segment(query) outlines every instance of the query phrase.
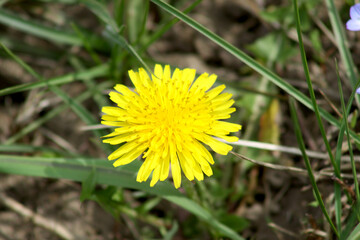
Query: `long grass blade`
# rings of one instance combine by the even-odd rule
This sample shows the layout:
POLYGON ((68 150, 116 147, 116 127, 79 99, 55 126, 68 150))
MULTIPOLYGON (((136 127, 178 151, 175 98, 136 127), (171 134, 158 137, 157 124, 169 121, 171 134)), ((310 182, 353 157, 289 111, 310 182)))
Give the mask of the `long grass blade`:
POLYGON ((28 157, 8 155, 0 155, 0 171, 4 173, 51 178, 68 179, 81 182, 85 180, 94 168, 96 171, 96 178, 97 184, 105 184, 119 187, 135 189, 159 196, 179 206, 193 214, 203 221, 210 225, 213 229, 219 231, 222 235, 235 240, 242 240, 244 239, 227 226, 221 223, 207 210, 175 189, 169 182, 160 182, 154 187, 150 187, 148 183, 139 183, 135 181, 136 177, 136 173, 139 166, 140 162, 117 168, 113 167, 110 162, 103 159, 83 158, 54 158, 28 157))
MULTIPOLYGON (((343 92, 342 90, 342 86, 338 70, 338 67, 336 63, 337 72, 338 88, 339 88, 340 98, 343 114, 343 118, 346 134, 347 132, 347 137, 348 149, 350 157, 350 160, 352 171, 354 178, 354 185, 356 196, 356 200, 359 201, 360 201, 359 183, 358 183, 356 167, 353 155, 352 145, 351 143, 351 139, 349 135, 348 116, 345 105, 344 100, 343 92)), ((356 89, 352 90, 355 91, 355 90, 356 89)))
POLYGON ((105 36, 113 42, 123 48, 127 50, 133 57, 139 61, 144 68, 149 72, 147 73, 152 73, 151 69, 149 67, 142 58, 132 46, 128 43, 124 37, 111 31, 107 29, 105 32, 105 36))
MULTIPOLYGON (((142 52, 148 49, 149 46, 151 45, 162 36, 175 24, 179 21, 179 18, 175 18, 170 21, 168 21, 162 26, 154 32, 151 36, 142 46, 140 50, 140 52, 142 52)), ((196 6, 202 2, 202 0, 197 0, 195 1, 182 12, 185 14, 186 14, 192 11, 196 6)))
POLYGON ((21 18, 7 10, 0 8, 0 23, 1 23, 14 28, 42 38, 47 39, 54 42, 68 44, 78 46, 82 45, 82 41, 76 34, 64 32, 64 31, 57 30, 53 28, 41 25, 40 24, 28 19, 26 20, 21 18))
POLYGON ((53 148, 45 146, 36 146, 24 144, 12 144, 10 145, 0 145, 0 152, 11 153, 33 153, 38 152, 36 153, 43 152, 48 152, 56 154, 61 156, 70 157, 75 157, 75 155, 70 153, 70 152, 63 151, 53 148))
MULTIPOLYGON (((335 221, 339 232, 342 237, 341 228, 342 224, 341 223, 342 210, 341 195, 341 186, 335 182, 334 187, 335 208, 335 221)), ((335 155, 335 161, 341 173, 341 161, 342 151, 343 139, 345 131, 345 125, 344 118, 341 122, 341 126, 339 131, 335 155)))
POLYGON ((318 203, 325 217, 331 228, 339 239, 339 234, 328 213, 325 206, 321 196, 321 194, 317 186, 316 182, 309 159, 305 151, 305 145, 303 141, 302 135, 299 122, 298 123, 298 119, 295 106, 295 100, 292 98, 290 98, 290 106, 291 114, 293 121, 296 135, 299 147, 302 152, 306 168, 307 169, 309 178, 314 192, 316 200, 318 203))
POLYGON ((347 238, 347 240, 356 240, 360 239, 360 224, 358 224, 347 238))
POLYGON ((347 76, 350 80, 352 86, 355 87, 356 84, 358 80, 357 76, 356 67, 351 56, 347 42, 346 37, 346 35, 344 29, 344 25, 340 18, 334 2, 333 0, 325 0, 330 20, 338 46, 337 46, 339 50, 341 58, 345 67, 347 76))
POLYGON ((302 38, 302 35, 300 19, 299 13, 298 4, 297 0, 293 0, 293 2, 295 17, 297 33, 299 44, 300 53, 305 76, 311 99, 311 100, 318 124, 323 140, 324 143, 332 164, 335 170, 336 177, 340 176, 340 172, 338 167, 334 160, 331 147, 330 147, 323 124, 321 118, 319 111, 319 107, 316 101, 316 99, 310 76, 306 55, 302 38))
POLYGON ((86 70, 68 74, 62 76, 56 77, 50 79, 37 81, 37 82, 21 84, 3 89, 0 90, 0 96, 2 96, 20 92, 26 91, 37 88, 50 86, 51 85, 60 85, 80 80, 85 80, 100 77, 107 76, 109 72, 109 64, 102 64, 92 68, 86 69, 86 70))
MULTIPOLYGON (((6 140, 3 144, 6 145, 13 144, 24 136, 30 133, 35 130, 48 121, 56 116, 69 107, 67 104, 63 104, 58 107, 51 110, 49 112, 33 121, 23 128, 17 133, 6 140)), ((90 91, 86 91, 79 96, 75 98, 75 101, 80 102, 81 102, 91 97, 92 95, 90 91)))
POLYGON ((106 7, 101 1, 89 0, 83 0, 79 1, 81 2, 85 5, 100 19, 115 32, 117 33, 119 32, 119 28, 114 20, 110 15, 107 8, 106 7))
MULTIPOLYGON (((64 102, 68 104, 71 108, 79 117, 81 119, 88 125, 93 125, 97 123, 97 122, 94 118, 82 105, 75 101, 71 98, 63 91, 58 87, 55 85, 48 85, 49 89, 52 91, 61 98, 64 102)), ((3 45, 2 46, 5 50, 9 56, 28 72, 40 81, 46 82, 46 80, 36 72, 27 64, 14 54, 7 48, 3 45)), ((101 136, 106 134, 104 133, 100 133, 103 131, 99 130, 94 131, 94 132, 97 137, 101 137, 101 136)))

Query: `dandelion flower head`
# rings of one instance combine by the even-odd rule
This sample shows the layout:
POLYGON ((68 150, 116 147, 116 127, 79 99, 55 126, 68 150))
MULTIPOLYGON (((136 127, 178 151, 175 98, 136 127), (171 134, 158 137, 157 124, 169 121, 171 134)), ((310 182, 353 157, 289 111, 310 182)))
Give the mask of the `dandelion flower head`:
POLYGON ((351 19, 347 21, 346 26, 347 29, 351 31, 360 31, 360 3, 359 3, 357 4, 356 4, 350 8, 350 17, 351 19))
POLYGON ((225 86, 221 85, 209 90, 216 81, 217 75, 204 73, 194 81, 196 71, 192 69, 176 69, 171 76, 170 66, 156 65, 151 78, 144 69, 140 67, 139 72, 129 71, 129 76, 135 87, 134 92, 124 85, 118 84, 113 88, 117 91, 110 92, 110 99, 117 104, 117 107, 103 106, 102 124, 116 127, 113 132, 105 136, 103 142, 114 145, 123 144, 107 158, 116 161, 112 164, 116 167, 127 164, 133 161, 141 155, 144 160, 138 172, 136 181, 141 182, 146 181, 152 172, 152 179, 149 186, 154 186, 159 180, 164 181, 168 176, 171 168, 173 181, 176 188, 181 186, 181 169, 187 178, 191 181, 195 178, 200 181, 204 179, 204 172, 208 177, 213 174, 210 164, 214 164, 213 157, 204 145, 205 144, 218 154, 226 155, 233 147, 214 138, 217 137, 230 142, 239 140, 234 136, 227 136, 232 132, 238 132, 242 125, 220 121, 228 118, 236 109, 231 107, 234 102, 230 93, 223 93, 225 86))

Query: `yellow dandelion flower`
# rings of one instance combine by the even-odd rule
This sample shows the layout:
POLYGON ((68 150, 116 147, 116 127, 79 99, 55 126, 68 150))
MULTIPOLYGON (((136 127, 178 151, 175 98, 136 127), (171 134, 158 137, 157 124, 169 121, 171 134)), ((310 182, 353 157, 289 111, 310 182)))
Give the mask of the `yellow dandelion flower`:
POLYGON ((212 156, 203 144, 207 145, 217 153, 225 155, 231 150, 231 146, 217 140, 213 137, 217 137, 229 141, 238 141, 237 137, 227 135, 231 132, 236 132, 241 129, 241 125, 225 122, 218 120, 230 118, 230 114, 234 112, 236 108, 231 108, 234 102, 230 93, 222 93, 226 86, 222 85, 209 90, 216 80, 217 76, 205 73, 201 75, 194 81, 196 71, 192 69, 176 69, 172 75, 168 65, 163 69, 161 65, 156 65, 151 79, 144 69, 140 67, 139 72, 129 71, 130 78, 135 87, 135 91, 131 91, 128 87, 118 84, 113 88, 118 92, 110 92, 110 99, 117 104, 117 107, 102 107, 102 124, 116 127, 113 132, 105 136, 103 142, 115 145, 122 144, 118 149, 108 156, 108 160, 116 160, 113 164, 115 167, 128 164, 143 154, 144 161, 138 172, 136 181, 141 182, 146 181, 152 172, 152 179, 149 186, 154 186, 159 180, 164 181, 168 176, 171 169, 174 184, 177 189, 181 184, 181 168, 186 177, 191 181, 195 178, 200 181, 204 179, 204 172, 208 177, 213 174, 210 164, 215 164, 212 156))

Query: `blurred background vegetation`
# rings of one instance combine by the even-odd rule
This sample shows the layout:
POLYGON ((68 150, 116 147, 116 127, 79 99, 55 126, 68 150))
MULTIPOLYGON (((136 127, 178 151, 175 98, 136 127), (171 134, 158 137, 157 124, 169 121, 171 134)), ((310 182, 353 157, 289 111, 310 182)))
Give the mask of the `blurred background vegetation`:
POLYGON ((358 106, 348 100, 357 83, 357 68, 360 64, 360 48, 358 32, 344 32, 344 24, 349 18, 349 9, 354 1, 299 1, 297 12, 290 0, 213 0, 209 1, 85 0, 0 0, 0 173, 0 239, 316 239, 358 239, 359 229, 356 203, 352 174, 359 158, 351 161, 352 146, 356 155, 359 142, 358 106), (222 156, 215 154, 214 176, 201 182, 183 181, 183 187, 175 191, 171 181, 159 183, 153 188, 149 188, 149 182, 140 184, 135 181, 140 160, 116 169, 105 159, 114 148, 102 143, 100 137, 111 131, 99 127, 102 106, 112 105, 106 95, 116 83, 121 83, 132 87, 127 75, 128 70, 144 67, 151 72, 155 63, 170 64, 172 68, 195 68, 199 74, 205 72, 218 74, 217 84, 226 83, 228 92, 233 94, 237 111, 229 121, 244 125, 238 138, 253 142, 252 147, 242 144, 234 145, 234 151, 262 163, 269 163, 268 167, 246 161, 235 155, 222 156), (307 169, 300 152, 292 151, 298 147, 296 128, 291 118, 288 100, 291 96, 299 101, 296 111, 306 149, 310 151, 311 168, 315 173, 326 172, 325 176, 316 174, 315 183, 306 174, 276 167, 281 166, 307 169), (334 164, 326 153, 327 147, 309 97, 309 88, 298 44, 305 47, 309 71, 329 146, 336 155, 336 160, 346 178, 335 177, 334 164), (338 233, 331 229, 329 221, 321 211, 321 203, 312 190, 315 186, 319 188, 327 212, 338 233), (346 117, 353 141, 348 145, 343 131, 338 130, 346 117), (338 76, 342 81, 342 89, 349 112, 345 114, 341 107, 338 76), (296 13, 300 16, 303 39, 299 42, 296 30, 296 13), (268 143, 284 147, 269 151, 262 143, 268 143), (335 59, 340 66, 337 73, 335 59))

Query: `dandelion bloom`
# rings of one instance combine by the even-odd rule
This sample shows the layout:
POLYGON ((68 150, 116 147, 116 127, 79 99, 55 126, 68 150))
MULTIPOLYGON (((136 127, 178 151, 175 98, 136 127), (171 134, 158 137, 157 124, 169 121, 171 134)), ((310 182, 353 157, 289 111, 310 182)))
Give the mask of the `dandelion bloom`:
POLYGON ((356 4, 350 8, 350 17, 351 19, 347 21, 346 26, 347 29, 351 31, 360 31, 360 3, 359 3, 357 4, 356 4))
POLYGON ((168 177, 170 166, 175 187, 179 188, 181 184, 181 168, 188 180, 204 180, 204 172, 208 177, 213 174, 210 164, 215 163, 212 156, 203 144, 207 145, 217 153, 225 155, 233 148, 213 137, 217 137, 229 141, 238 141, 237 137, 227 135, 231 132, 236 132, 241 129, 241 125, 225 122, 218 120, 230 118, 230 114, 234 112, 236 108, 231 108, 234 102, 230 93, 222 93, 226 86, 222 85, 209 90, 216 80, 217 76, 205 73, 201 75, 194 81, 196 71, 192 69, 176 69, 172 75, 168 65, 163 69, 161 65, 156 65, 151 79, 144 69, 140 67, 139 72, 129 71, 130 78, 135 87, 135 91, 131 91, 128 87, 118 84, 113 88, 118 92, 110 92, 110 99, 117 104, 117 107, 103 107, 102 124, 116 127, 113 132, 105 136, 104 143, 108 143, 113 145, 122 144, 118 149, 108 156, 108 160, 116 160, 113 164, 115 167, 128 164, 143 154, 144 161, 138 172, 136 181, 141 182, 146 181, 153 171, 150 186, 154 186, 159 180, 163 181, 168 177))

